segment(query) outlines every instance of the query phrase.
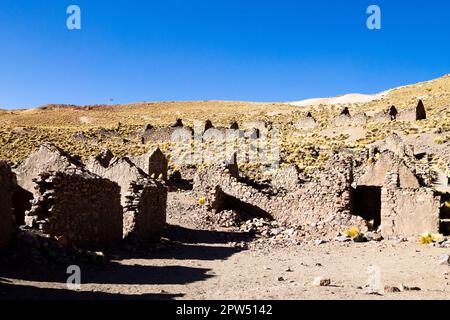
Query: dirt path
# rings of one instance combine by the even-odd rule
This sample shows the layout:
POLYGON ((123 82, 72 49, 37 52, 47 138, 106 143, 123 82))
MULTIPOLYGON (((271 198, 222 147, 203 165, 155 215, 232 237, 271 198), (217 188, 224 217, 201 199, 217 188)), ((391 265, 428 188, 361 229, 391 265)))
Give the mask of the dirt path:
POLYGON ((193 243, 180 245, 151 254, 147 257, 135 257, 131 254, 116 261, 106 270, 91 268, 82 269, 82 292, 76 293, 66 290, 64 282, 64 268, 53 270, 51 275, 25 269, 26 275, 17 273, 2 276, 3 289, 0 285, 1 298, 21 297, 36 298, 121 298, 120 294, 133 298, 155 299, 160 298, 193 299, 444 299, 450 298, 450 281, 444 273, 450 271, 449 266, 440 266, 436 259, 449 250, 408 243, 397 243, 390 242, 358 244, 354 243, 343 244, 334 242, 318 246, 254 249, 239 251, 224 243, 193 243), (362 288, 367 282, 369 265, 379 266, 384 285, 395 286, 402 284, 411 287, 418 287, 422 290, 398 293, 387 293, 383 296, 367 295, 362 288), (315 287, 310 284, 316 275, 332 279, 332 286, 324 287, 315 287))
POLYGON ((168 233, 171 237, 171 244, 135 250, 117 250, 111 263, 105 268, 90 265, 82 266, 82 284, 80 292, 68 291, 65 284, 67 278, 66 265, 18 265, 0 270, 0 299, 20 299, 24 298, 41 299, 69 299, 73 298, 88 299, 121 299, 125 298, 140 299, 450 299, 449 266, 438 265, 439 256, 450 253, 450 249, 439 248, 408 242, 387 241, 362 243, 348 243, 332 242, 316 245, 309 243, 287 246, 275 245, 268 240, 253 242, 249 235, 208 224, 201 209, 195 209, 195 200, 183 193, 171 193, 168 214, 170 226, 168 233), (383 285, 417 287, 422 290, 376 295, 366 295, 364 287, 369 278, 368 269, 370 265, 378 266, 383 285), (317 287, 310 284, 318 276, 331 279, 331 286, 317 287), (236 243, 248 243, 247 251, 236 247, 236 243))

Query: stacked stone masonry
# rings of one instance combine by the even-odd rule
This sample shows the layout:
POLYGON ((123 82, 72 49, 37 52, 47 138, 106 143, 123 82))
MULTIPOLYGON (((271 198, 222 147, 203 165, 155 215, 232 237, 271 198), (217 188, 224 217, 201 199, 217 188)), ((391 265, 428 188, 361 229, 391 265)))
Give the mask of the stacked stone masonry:
POLYGON ((107 245, 122 238, 122 207, 120 203, 120 188, 116 183, 98 176, 77 170, 72 171, 43 173, 35 180, 37 197, 32 201, 32 209, 26 213, 26 226, 33 228, 38 228, 44 233, 60 241, 63 245, 76 246, 98 246, 107 245))

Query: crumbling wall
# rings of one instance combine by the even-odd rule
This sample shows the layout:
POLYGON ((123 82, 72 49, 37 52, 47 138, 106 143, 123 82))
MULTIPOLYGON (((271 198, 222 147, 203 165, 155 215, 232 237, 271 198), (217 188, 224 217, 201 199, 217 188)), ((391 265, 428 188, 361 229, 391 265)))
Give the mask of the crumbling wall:
POLYGON ((121 202, 122 206, 125 206, 126 200, 126 194, 131 182, 146 177, 145 173, 137 167, 127 158, 113 158, 110 163, 100 162, 97 157, 90 162, 86 167, 89 171, 103 178, 105 178, 117 183, 120 187, 121 191, 121 202))
POLYGON ((352 117, 349 115, 351 114, 340 114, 340 115, 336 117, 334 122, 336 126, 347 126, 351 124, 352 122, 352 117))
POLYGON ((167 192, 167 188, 161 183, 157 181, 146 179, 131 182, 127 193, 123 219, 123 233, 124 237, 135 236, 140 238, 149 239, 158 237, 162 232, 166 224, 167 192))
POLYGON ((12 172, 10 166, 4 162, 0 162, 0 248, 6 247, 10 242, 13 235, 15 231, 15 225, 13 215, 13 194, 16 189, 16 177, 12 172))
POLYGON ((283 189, 289 191, 298 189, 300 181, 299 180, 299 173, 297 167, 294 165, 286 165, 281 167, 273 174, 271 182, 272 182, 272 186, 279 189, 283 189))
POLYGON ((312 115, 310 112, 308 112, 305 117, 296 122, 295 126, 296 126, 297 129, 304 130, 312 129, 317 127, 318 125, 317 121, 316 120, 312 115))
POLYGON ((201 195, 206 196, 209 202, 215 210, 221 210, 227 205, 223 203, 229 198, 237 199, 249 208, 253 208, 260 216, 265 214, 279 221, 301 225, 310 230, 327 234, 332 234, 345 227, 354 226, 363 228, 364 222, 361 218, 351 214, 351 197, 352 169, 351 162, 335 162, 328 170, 318 175, 318 179, 294 186, 292 190, 275 194, 268 194, 260 191, 251 186, 240 182, 227 173, 225 165, 216 165, 198 173, 194 180, 194 190, 201 195))
POLYGON ((381 230, 383 237, 387 238, 400 235, 405 237, 412 236, 416 236, 425 232, 439 233, 440 197, 432 190, 428 188, 413 189, 411 188, 399 188, 399 175, 394 172, 389 172, 386 177, 385 187, 382 188, 381 226, 381 230))
POLYGON ((368 121, 368 116, 364 113, 358 113, 352 117, 351 122, 354 125, 365 125, 368 121))
POLYGON ((365 172, 357 180, 357 185, 376 186, 380 187, 384 186, 386 175, 390 172, 396 172, 399 176, 399 187, 416 189, 420 187, 420 183, 413 171, 413 169, 408 167, 402 159, 397 156, 391 151, 384 151, 376 162, 365 167, 365 172))
POLYGON ((22 163, 14 170, 17 176, 17 182, 20 187, 32 193, 35 191, 34 186, 33 179, 37 178, 41 173, 53 171, 62 171, 74 169, 79 169, 83 168, 83 164, 78 159, 51 143, 44 143, 38 150, 34 152, 22 163))
POLYGON ((37 197, 33 201, 31 210, 26 213, 25 222, 28 227, 39 229, 44 233, 58 240, 61 244, 70 246, 99 245, 106 245, 122 238, 122 207, 120 203, 120 188, 115 182, 78 170, 70 170, 72 171, 43 173, 35 180, 37 197))
POLYGON ((156 179, 160 177, 164 180, 167 180, 168 170, 168 161, 166 157, 159 148, 154 148, 156 149, 151 150, 145 154, 140 156, 129 158, 133 163, 150 177, 154 177, 156 179))

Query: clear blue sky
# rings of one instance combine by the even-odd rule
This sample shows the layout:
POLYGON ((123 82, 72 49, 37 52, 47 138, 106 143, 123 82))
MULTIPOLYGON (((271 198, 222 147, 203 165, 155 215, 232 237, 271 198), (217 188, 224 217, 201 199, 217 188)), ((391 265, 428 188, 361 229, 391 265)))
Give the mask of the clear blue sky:
POLYGON ((28 108, 50 103, 94 104, 109 103, 111 98, 116 103, 144 101, 203 100, 215 99, 265 101, 286 101, 354 92, 373 93, 392 87, 435 78, 450 72, 450 1, 446 0, 317 0, 313 1, 261 0, 144 0, 0 0, 0 108, 28 108), (73 3, 79 5, 82 11, 82 31, 69 31, 66 27, 66 8, 73 3), (378 4, 382 10, 382 31, 371 31, 366 28, 366 9, 371 4, 378 4))

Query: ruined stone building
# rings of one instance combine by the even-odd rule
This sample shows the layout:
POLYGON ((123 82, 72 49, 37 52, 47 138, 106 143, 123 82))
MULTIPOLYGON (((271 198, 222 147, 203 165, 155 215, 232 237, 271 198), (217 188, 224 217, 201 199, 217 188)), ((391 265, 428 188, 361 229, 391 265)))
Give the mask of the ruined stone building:
POLYGON ((308 112, 305 117, 301 119, 295 124, 296 128, 300 129, 301 130, 306 130, 315 128, 319 125, 318 124, 316 120, 312 115, 310 112, 308 112))
POLYGON ((217 211, 232 209, 241 212, 246 216, 253 215, 272 218, 281 221, 300 225, 313 230, 330 235, 350 226, 373 230, 380 229, 383 236, 387 238, 398 236, 416 236, 425 232, 446 232, 444 226, 448 218, 442 211, 443 202, 448 197, 439 193, 428 184, 426 179, 417 173, 412 162, 407 160, 409 146, 399 143, 398 145, 388 139, 384 149, 379 146, 380 150, 377 159, 362 158, 358 155, 335 154, 330 160, 325 169, 315 173, 305 180, 300 179, 296 168, 292 166, 283 166, 272 175, 272 188, 258 188, 253 184, 248 184, 241 178, 231 176, 225 164, 211 167, 197 174, 194 180, 194 191, 207 196, 208 202, 213 209, 217 211))
MULTIPOLYGON (((16 221, 31 228, 35 228, 48 235, 61 240, 66 245, 104 245, 131 234, 140 237, 155 237, 162 232, 166 222, 167 189, 164 183, 151 178, 150 174, 167 180, 167 160, 158 148, 140 158, 140 165, 148 171, 149 175, 127 158, 115 158, 111 152, 106 150, 85 165, 77 158, 49 143, 43 145, 26 160, 16 167, 18 185, 11 194, 16 221)), ((2 179, 7 177, 2 173, 2 179)))

